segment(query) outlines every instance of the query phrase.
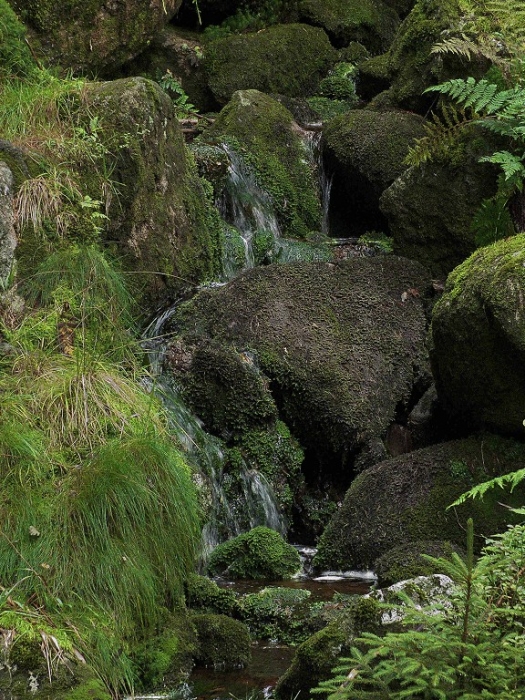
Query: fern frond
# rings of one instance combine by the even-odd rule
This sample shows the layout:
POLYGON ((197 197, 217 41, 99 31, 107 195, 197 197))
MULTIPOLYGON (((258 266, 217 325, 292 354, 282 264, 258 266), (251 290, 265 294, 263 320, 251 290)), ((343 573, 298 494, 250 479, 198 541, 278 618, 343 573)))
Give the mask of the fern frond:
POLYGON ((420 165, 431 160, 445 160, 449 159, 453 150, 457 145, 460 132, 471 121, 466 115, 464 110, 457 110, 453 105, 443 104, 440 116, 433 113, 431 120, 424 124, 425 136, 415 140, 414 145, 410 147, 404 161, 408 166, 420 165))
POLYGON ((522 105, 525 98, 525 93, 522 89, 500 90, 497 85, 484 79, 477 81, 472 76, 465 80, 460 78, 453 79, 438 85, 427 88, 424 92, 436 92, 449 97, 458 104, 470 109, 477 114, 488 115, 501 111, 503 107, 507 107, 521 101, 522 105))
POLYGON ((454 502, 448 508, 460 505, 470 498, 474 499, 479 498, 481 499, 489 490, 498 487, 502 489, 509 487, 511 491, 520 483, 525 480, 525 468, 511 473, 499 476, 493 479, 475 486, 471 489, 463 494, 454 502))

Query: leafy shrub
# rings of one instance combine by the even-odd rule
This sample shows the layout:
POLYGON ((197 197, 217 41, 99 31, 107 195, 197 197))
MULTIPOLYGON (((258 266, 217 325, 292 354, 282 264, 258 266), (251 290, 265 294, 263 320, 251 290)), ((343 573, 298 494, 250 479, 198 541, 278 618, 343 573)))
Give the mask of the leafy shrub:
POLYGON ((296 549, 285 542, 279 533, 266 527, 261 526, 253 529, 217 546, 211 555, 208 565, 208 571, 213 574, 227 573, 227 575, 235 578, 276 580, 289 578, 300 569, 300 558, 296 549))

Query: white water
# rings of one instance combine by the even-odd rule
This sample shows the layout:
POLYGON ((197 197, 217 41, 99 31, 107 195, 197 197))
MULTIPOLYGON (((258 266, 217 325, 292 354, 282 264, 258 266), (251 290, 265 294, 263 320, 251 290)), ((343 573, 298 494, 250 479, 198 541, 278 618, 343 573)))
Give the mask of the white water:
POLYGON ((281 232, 270 196, 260 187, 253 171, 242 157, 227 144, 221 145, 229 160, 227 183, 223 195, 217 204, 222 218, 234 229, 230 233, 231 238, 223 265, 226 278, 231 279, 243 269, 251 268, 260 263, 266 254, 270 260, 274 253, 276 241, 281 237, 281 232), (237 233, 244 249, 244 259, 240 260, 236 254, 234 232, 237 233))
POLYGON ((170 421, 170 427, 186 454, 188 463, 194 468, 194 480, 202 496, 209 518, 203 529, 203 557, 205 561, 209 553, 219 542, 259 525, 264 525, 286 536, 287 525, 279 509, 271 486, 263 474, 242 464, 236 482, 232 484, 232 476, 225 473, 225 461, 221 441, 204 430, 202 423, 184 402, 172 376, 163 372, 164 355, 167 347, 166 326, 174 314, 178 303, 158 314, 145 331, 143 345, 148 354, 152 378, 147 387, 158 395, 167 409, 170 421))

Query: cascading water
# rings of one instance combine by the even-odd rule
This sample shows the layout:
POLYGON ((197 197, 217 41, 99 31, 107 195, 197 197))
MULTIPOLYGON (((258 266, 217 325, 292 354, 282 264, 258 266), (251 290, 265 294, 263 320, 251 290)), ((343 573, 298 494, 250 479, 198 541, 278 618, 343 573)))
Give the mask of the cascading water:
POLYGON ((170 427, 185 451, 188 462, 195 468, 195 479, 203 498, 208 515, 208 521, 203 529, 203 560, 219 542, 259 525, 264 525, 286 535, 287 525, 279 509, 271 486, 263 475, 241 463, 239 473, 236 477, 237 489, 232 484, 232 476, 225 473, 225 462, 222 445, 219 439, 210 435, 203 429, 202 424, 183 401, 173 377, 163 372, 164 358, 167 346, 165 328, 178 307, 178 302, 158 315, 145 331, 143 345, 148 353, 152 377, 148 388, 158 395, 167 409, 170 420, 170 427))
POLYGON ((224 265, 224 272, 227 279, 231 279, 243 269, 250 268, 273 257, 276 242, 282 236, 270 196, 259 185, 253 171, 242 157, 227 144, 222 144, 222 148, 228 157, 229 162, 226 187, 217 204, 222 217, 232 228, 227 236, 224 265), (244 252, 243 259, 238 255, 239 238, 244 252))

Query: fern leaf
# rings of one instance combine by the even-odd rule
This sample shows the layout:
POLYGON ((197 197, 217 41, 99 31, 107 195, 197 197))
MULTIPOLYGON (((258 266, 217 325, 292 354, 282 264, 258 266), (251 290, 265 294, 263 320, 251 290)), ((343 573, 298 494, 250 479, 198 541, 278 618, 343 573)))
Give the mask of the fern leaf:
POLYGON ((475 499, 477 498, 481 498, 490 490, 497 487, 503 489, 508 486, 510 486, 511 491, 520 483, 525 480, 525 468, 495 478, 477 485, 460 496, 449 508, 462 504, 469 498, 475 499))

